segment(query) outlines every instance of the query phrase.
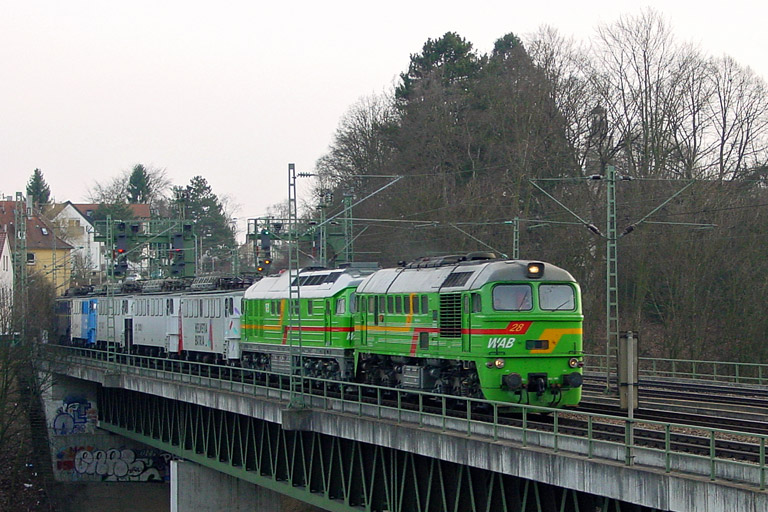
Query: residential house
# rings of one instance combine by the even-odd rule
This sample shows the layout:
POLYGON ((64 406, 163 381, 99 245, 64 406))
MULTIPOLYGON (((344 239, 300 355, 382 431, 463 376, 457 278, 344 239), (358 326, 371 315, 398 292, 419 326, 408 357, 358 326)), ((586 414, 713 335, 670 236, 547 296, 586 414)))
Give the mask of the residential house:
MULTIPOLYGON (((75 203, 68 202, 47 206, 45 211, 48 218, 56 225, 58 236, 69 243, 74 247, 72 260, 74 284, 80 285, 101 283, 105 278, 106 264, 109 259, 105 251, 105 243, 94 241, 94 237, 97 232, 94 219, 95 213, 99 208, 100 204, 91 204, 75 203)), ((128 204, 134 219, 143 220, 150 218, 150 208, 148 204, 128 204)))
POLYGON ((68 243, 73 247, 71 260, 72 266, 73 285, 99 284, 103 281, 105 267, 104 244, 94 240, 95 230, 91 219, 85 216, 83 212, 68 200, 67 202, 48 205, 44 206, 44 213, 56 228, 57 236, 68 243))
MULTIPOLYGON (((26 249, 25 260, 27 273, 31 276, 35 275, 42 276, 50 281, 55 285, 57 293, 61 293, 69 287, 71 271, 70 253, 73 247, 55 235, 55 230, 52 224, 41 214, 28 207, 26 214, 26 249)), ((16 201, 10 200, 0 201, 0 232, 5 234, 11 251, 15 251, 16 237, 16 201)))
POLYGON ((13 303, 13 268, 10 248, 7 237, 5 233, 0 232, 0 335, 7 333, 10 329, 10 322, 13 303))
MULTIPOLYGON (((135 219, 142 220, 150 219, 151 216, 150 211, 150 204, 128 204, 127 206, 131 211, 135 219)), ((98 204, 92 204, 72 203, 72 206, 75 208, 92 223, 95 212, 97 211, 100 205, 98 204)))

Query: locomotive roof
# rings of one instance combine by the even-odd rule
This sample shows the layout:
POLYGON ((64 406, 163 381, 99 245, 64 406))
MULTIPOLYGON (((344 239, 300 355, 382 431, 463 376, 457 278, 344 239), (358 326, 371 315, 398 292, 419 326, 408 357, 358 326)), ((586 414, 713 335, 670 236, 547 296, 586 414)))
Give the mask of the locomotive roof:
POLYGON ((253 284, 246 291, 244 299, 281 299, 289 297, 289 282, 294 289, 294 293, 298 288, 301 298, 320 298, 333 296, 343 289, 357 286, 367 274, 359 269, 326 269, 322 270, 300 272, 297 279, 296 273, 287 271, 277 276, 271 276, 265 277, 253 284))
POLYGON ((357 289, 357 293, 423 293, 443 291, 457 291, 477 289, 490 282, 513 281, 545 281, 576 282, 570 273, 552 264, 544 263, 544 271, 542 277, 533 279, 527 276, 528 263, 542 263, 525 260, 493 260, 491 261, 469 261, 437 267, 417 268, 393 268, 381 270, 365 279, 357 289))

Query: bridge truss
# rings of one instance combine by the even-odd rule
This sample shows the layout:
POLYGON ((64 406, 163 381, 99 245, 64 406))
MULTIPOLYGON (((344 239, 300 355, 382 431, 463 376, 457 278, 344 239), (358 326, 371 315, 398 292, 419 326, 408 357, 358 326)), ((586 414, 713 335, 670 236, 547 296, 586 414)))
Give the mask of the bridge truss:
POLYGON ((286 430, 279 424, 244 415, 124 389, 101 387, 99 395, 100 427, 208 467, 328 510, 341 511, 353 510, 403 512, 451 511, 460 512, 518 511, 531 512, 582 511, 649 511, 653 509, 478 468, 462 465, 408 452, 310 431, 286 430))

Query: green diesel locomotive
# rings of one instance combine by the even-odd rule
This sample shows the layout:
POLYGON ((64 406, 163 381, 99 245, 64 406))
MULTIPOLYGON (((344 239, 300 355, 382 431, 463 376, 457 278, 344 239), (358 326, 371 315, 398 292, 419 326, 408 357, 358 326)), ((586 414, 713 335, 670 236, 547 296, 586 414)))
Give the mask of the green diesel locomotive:
POLYGON ((582 378, 582 317, 580 288, 571 275, 561 268, 543 262, 499 259, 488 253, 423 259, 400 267, 374 271, 365 269, 309 270, 261 279, 246 291, 243 302, 241 347, 245 366, 287 374, 301 367, 304 375, 339 380, 354 380, 369 384, 514 403, 548 406, 570 406, 580 402, 582 378))

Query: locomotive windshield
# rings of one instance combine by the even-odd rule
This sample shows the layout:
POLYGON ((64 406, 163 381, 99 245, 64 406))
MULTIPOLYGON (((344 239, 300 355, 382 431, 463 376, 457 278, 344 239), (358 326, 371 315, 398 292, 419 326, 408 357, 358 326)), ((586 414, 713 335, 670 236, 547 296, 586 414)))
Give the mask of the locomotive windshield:
POLYGON ((574 290, 571 286, 563 284, 543 284, 539 286, 539 305, 542 310, 547 310, 554 311, 565 310, 572 311, 575 307, 575 297, 574 290))
POLYGON ((493 309, 499 311, 528 311, 532 309, 532 297, 530 285, 524 284, 518 285, 498 285, 493 290, 493 309))

